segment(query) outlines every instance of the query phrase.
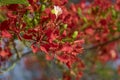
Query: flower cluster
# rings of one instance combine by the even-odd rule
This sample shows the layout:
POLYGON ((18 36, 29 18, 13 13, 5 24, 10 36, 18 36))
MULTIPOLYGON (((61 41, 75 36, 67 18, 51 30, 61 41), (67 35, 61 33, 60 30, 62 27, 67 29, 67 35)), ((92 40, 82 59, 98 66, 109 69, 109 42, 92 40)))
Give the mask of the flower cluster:
MULTIPOLYGON (((83 1, 78 4, 68 3, 68 1, 66 0, 28 0, 29 4, 30 5, 16 4, 12 4, 0 7, 0 14, 4 14, 4 18, 5 19, 0 22, 0 38, 2 42, 0 42, 0 56, 2 59, 0 62, 6 60, 14 54, 14 53, 11 52, 11 42, 15 47, 14 40, 18 39, 22 41, 27 41, 31 43, 31 48, 33 52, 33 53, 37 53, 40 51, 45 53, 47 61, 48 60, 50 60, 54 59, 54 58, 67 65, 67 67, 71 69, 76 66, 78 70, 72 70, 77 74, 77 80, 82 75, 81 71, 83 70, 85 66, 84 66, 83 62, 79 57, 79 55, 83 55, 80 53, 83 53, 84 45, 99 45, 100 43, 100 50, 98 50, 98 59, 105 62, 109 60, 110 59, 114 59, 118 56, 114 48, 114 44, 111 45, 113 46, 108 45, 101 48, 102 44, 113 39, 114 38, 120 36, 120 18, 119 20, 120 14, 120 0, 116 0, 115 4, 109 0, 94 0, 94 2, 89 4, 83 1)), ((70 80, 66 78, 66 76, 65 75, 65 80, 70 80)))

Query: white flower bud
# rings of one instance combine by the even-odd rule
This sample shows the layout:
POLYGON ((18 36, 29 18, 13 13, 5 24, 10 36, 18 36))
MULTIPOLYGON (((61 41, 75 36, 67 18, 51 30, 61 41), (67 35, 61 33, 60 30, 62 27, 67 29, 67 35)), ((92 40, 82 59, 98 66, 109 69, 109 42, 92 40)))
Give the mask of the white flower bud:
POLYGON ((62 14, 62 9, 58 6, 54 6, 54 10, 53 11, 55 12, 53 12, 56 16, 60 16, 58 15, 62 14))

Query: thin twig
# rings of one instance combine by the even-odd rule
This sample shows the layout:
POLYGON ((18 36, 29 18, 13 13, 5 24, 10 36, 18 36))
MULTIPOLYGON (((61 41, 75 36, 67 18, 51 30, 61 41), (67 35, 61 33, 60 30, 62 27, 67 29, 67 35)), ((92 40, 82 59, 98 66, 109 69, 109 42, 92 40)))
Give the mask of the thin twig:
POLYGON ((2 74, 9 71, 13 69, 18 61, 22 58, 29 55, 33 53, 32 52, 30 49, 29 51, 22 54, 21 57, 21 58, 17 58, 13 60, 12 57, 9 61, 11 62, 11 64, 8 68, 2 69, 0 69, 0 74, 2 74))
POLYGON ((96 49, 96 48, 104 46, 110 44, 108 43, 112 43, 112 42, 120 40, 120 36, 118 37, 113 39, 106 42, 95 45, 90 46, 86 47, 88 46, 84 47, 85 52, 87 50, 96 49))
MULTIPOLYGON (((0 72, 0 73, 4 73, 9 71, 14 68, 15 64, 22 58, 31 54, 32 54, 32 51, 30 49, 29 51, 22 54, 21 53, 21 58, 17 58, 13 60, 11 58, 12 65, 5 69, 2 69, 0 72)), ((104 46, 112 42, 120 40, 120 36, 116 38, 106 42, 99 44, 87 47, 84 48, 84 50, 88 50, 95 49, 99 47, 104 46)))

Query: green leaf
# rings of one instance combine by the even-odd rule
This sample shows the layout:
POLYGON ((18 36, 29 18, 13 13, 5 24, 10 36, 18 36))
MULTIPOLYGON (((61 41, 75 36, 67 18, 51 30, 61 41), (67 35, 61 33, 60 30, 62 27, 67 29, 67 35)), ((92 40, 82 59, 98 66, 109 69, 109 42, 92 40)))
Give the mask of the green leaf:
POLYGON ((120 21, 118 21, 117 24, 117 29, 120 33, 120 21))
POLYGON ((38 23, 38 20, 37 19, 33 19, 33 20, 35 27, 38 23))
POLYGON ((60 33, 62 34, 63 33, 65 29, 67 29, 68 24, 67 26, 67 24, 62 24, 60 28, 60 33))
POLYGON ((64 39, 61 40, 64 42, 72 42, 74 40, 72 38, 68 38, 68 37, 64 39))
POLYGON ((116 10, 113 8, 111 9, 112 13, 112 17, 115 19, 119 18, 118 17, 118 14, 116 10))
POLYGON ((46 7, 44 4, 42 4, 41 9, 41 11, 44 11, 46 7))
POLYGON ((77 37, 78 33, 78 31, 74 31, 73 36, 72 34, 72 38, 76 39, 75 38, 77 37))
POLYGON ((81 16, 82 14, 82 12, 80 8, 78 8, 78 15, 81 16))
POLYGON ((66 24, 63 25, 64 29, 66 29, 68 25, 66 24))
POLYGON ((51 11, 52 14, 55 14, 55 10, 53 8, 51 11))
POLYGON ((0 12, 0 22, 3 22, 6 18, 4 14, 0 12))
POLYGON ((15 4, 24 4, 28 5, 29 4, 27 0, 0 0, 0 6, 4 5, 15 4))
POLYGON ((86 22, 87 24, 88 21, 86 17, 83 17, 84 22, 86 22))

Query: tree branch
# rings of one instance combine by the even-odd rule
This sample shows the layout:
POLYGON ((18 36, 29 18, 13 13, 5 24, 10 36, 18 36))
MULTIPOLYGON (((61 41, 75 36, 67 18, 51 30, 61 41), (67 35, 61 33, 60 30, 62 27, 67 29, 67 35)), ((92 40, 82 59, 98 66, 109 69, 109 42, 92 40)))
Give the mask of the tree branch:
MULTIPOLYGON (((7 68, 0 70, 0 73, 4 73, 9 71, 14 68, 15 64, 22 58, 31 54, 32 54, 32 50, 29 50, 29 51, 22 54, 21 53, 21 58, 17 58, 13 60, 12 57, 10 60, 12 64, 7 68)), ((104 46, 112 42, 120 40, 120 36, 116 38, 106 42, 100 44, 89 46, 85 46, 84 49, 85 51, 98 48, 99 47, 104 46)))
MULTIPOLYGON (((11 57, 9 61, 10 61, 11 65, 9 67, 2 69, 0 69, 0 74, 2 74, 9 71, 13 69, 18 61, 22 58, 31 54, 32 54, 32 51, 30 50, 26 52, 22 54, 21 53, 21 58, 18 58, 14 59, 11 57)), ((15 57, 17 55, 16 53, 15 57)))
POLYGON ((112 43, 112 42, 120 40, 120 36, 118 37, 113 39, 106 42, 95 45, 85 46, 84 48, 85 52, 87 50, 96 49, 96 48, 104 46, 110 44, 108 43, 112 43))

